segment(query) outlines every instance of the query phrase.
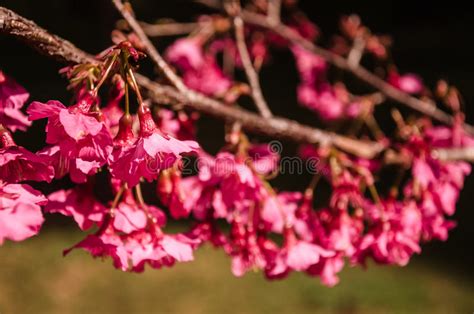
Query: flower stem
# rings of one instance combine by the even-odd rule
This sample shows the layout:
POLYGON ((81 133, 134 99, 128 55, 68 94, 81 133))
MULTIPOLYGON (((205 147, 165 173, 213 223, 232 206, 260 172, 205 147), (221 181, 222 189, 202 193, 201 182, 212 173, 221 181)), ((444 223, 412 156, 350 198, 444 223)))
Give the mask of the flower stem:
POLYGON ((117 59, 118 54, 116 53, 114 54, 113 54, 109 61, 105 71, 100 80, 94 88, 93 90, 96 94, 100 88, 103 84, 109 75, 117 59))

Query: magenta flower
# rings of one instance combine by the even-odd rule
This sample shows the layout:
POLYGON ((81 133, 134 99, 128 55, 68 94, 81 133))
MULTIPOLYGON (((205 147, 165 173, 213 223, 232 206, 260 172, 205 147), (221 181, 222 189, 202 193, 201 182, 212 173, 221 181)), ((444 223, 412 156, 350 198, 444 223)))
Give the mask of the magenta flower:
POLYGON ((140 126, 140 136, 132 143, 133 139, 128 139, 128 142, 123 144, 118 143, 109 159, 110 170, 113 177, 128 183, 129 188, 137 185, 142 177, 149 181, 151 181, 156 178, 160 171, 171 167, 181 158, 181 154, 195 152, 198 150, 199 146, 195 141, 181 141, 167 135, 162 134, 156 127, 155 123, 148 108, 144 108, 139 112, 140 126))
POLYGON ((47 164, 47 159, 39 155, 33 153, 20 146, 15 145, 10 133, 6 130, 2 131, 2 127, 0 125, 0 176, 5 182, 14 183, 30 180, 37 181, 45 181, 50 182, 54 176, 54 169, 47 164))
POLYGON ((299 204, 298 204, 302 197, 300 192, 284 192, 274 196, 269 196, 264 199, 261 211, 261 218, 267 230, 278 233, 283 233, 285 227, 289 226, 294 224, 296 218, 295 215, 299 204))
POLYGON ((291 49, 294 55, 296 63, 297 68, 303 85, 313 85, 323 80, 327 70, 327 66, 326 61, 319 56, 308 51, 298 46, 293 46, 291 49))
POLYGON ((122 202, 105 217, 99 230, 96 234, 87 236, 84 240, 64 252, 65 256, 74 248, 81 248, 91 253, 92 257, 109 257, 113 260, 115 267, 124 271, 132 271, 139 272, 143 271, 146 263, 155 268, 163 266, 172 266, 176 261, 185 262, 193 259, 193 251, 200 242, 183 234, 169 235, 164 234, 160 227, 164 226, 166 222, 165 214, 157 208, 146 205, 146 209, 137 205, 131 193, 128 189, 122 202))
POLYGON ((351 206, 354 208, 358 208, 362 206, 364 202, 364 198, 360 189, 360 185, 363 180, 360 176, 352 175, 348 170, 344 171, 337 177, 336 182, 333 182, 333 189, 330 201, 330 207, 337 210, 348 210, 349 206, 351 206))
POLYGON ((165 54, 166 58, 181 71, 183 72, 183 81, 188 87, 211 96, 222 96, 228 91, 232 84, 230 80, 222 71, 219 67, 213 55, 209 54, 205 55, 202 49, 202 46, 198 39, 189 38, 177 40, 172 46, 170 46, 165 54))
POLYGON ((210 96, 214 96, 221 97, 231 88, 232 84, 231 80, 224 74, 217 64, 215 60, 211 57, 206 57, 204 65, 198 68, 184 72, 183 76, 183 80, 186 85, 190 88, 210 96))
POLYGON ((319 263, 311 266, 306 271, 309 275, 314 276, 318 276, 321 278, 321 282, 325 285, 329 287, 333 287, 339 283, 339 277, 336 275, 344 268, 344 260, 340 253, 337 255, 332 257, 326 258, 319 263))
POLYGON ((6 238, 13 241, 21 241, 33 236, 38 233, 44 220, 40 206, 47 204, 47 199, 38 191, 25 184, 7 184, 0 181, 0 244, 1 246, 6 238))
POLYGON ((125 246, 124 246, 131 262, 131 269, 136 272, 140 272, 144 270, 145 264, 149 264, 152 268, 160 268, 163 266, 171 266, 176 262, 186 262, 194 260, 193 253, 194 249, 198 242, 182 234, 157 236, 146 232, 138 232, 127 236, 125 246))
POLYGON ((45 208, 45 212, 52 213, 59 213, 65 216, 71 216, 80 228, 82 230, 87 230, 96 224, 102 222, 107 211, 105 207, 93 197, 93 186, 88 183, 83 185, 79 185, 72 189, 66 190, 61 190, 51 193, 48 197, 49 201, 45 208))
POLYGON ((166 51, 165 56, 169 62, 175 65, 184 71, 191 69, 197 69, 202 67, 205 63, 204 58, 204 54, 202 49, 202 45, 199 39, 195 38, 183 38, 175 41, 166 51))
POLYGON ((418 94, 422 92, 424 87, 421 79, 418 75, 410 73, 402 75, 399 74, 395 71, 391 71, 389 74, 387 79, 390 84, 399 89, 407 93, 412 94, 418 94))
POLYGON ((388 200, 379 205, 379 218, 368 232, 362 239, 359 245, 358 251, 353 257, 362 262, 366 255, 371 255, 378 263, 393 264, 397 264, 404 267, 414 253, 420 253, 421 249, 419 244, 421 236, 422 226, 421 213, 414 202, 404 204, 396 201, 388 200))
POLYGON ((0 70, 0 123, 12 131, 20 130, 24 131, 32 124, 20 110, 24 105, 29 97, 28 92, 23 87, 19 85, 11 78, 7 76, 0 70))
MULTIPOLYGON (((123 198, 123 201, 118 204, 117 207, 112 209, 113 221, 113 226, 115 230, 123 232, 128 234, 129 233, 143 229, 146 227, 148 219, 143 208, 137 204, 130 190, 126 190, 125 195, 123 198)), ((155 213, 159 212, 161 213, 158 209, 152 206, 148 206, 148 210, 155 213)), ((156 217, 159 217, 159 214, 156 214, 156 217)))
POLYGON ((264 269, 266 266, 266 261, 265 256, 259 245, 257 235, 254 229, 249 225, 246 226, 239 217, 236 217, 231 226, 231 231, 229 247, 227 247, 227 252, 231 257, 232 260, 231 265, 231 271, 235 276, 240 277, 244 275, 248 271, 252 269, 264 269))
POLYGON ((334 255, 334 253, 330 251, 324 249, 320 246, 315 244, 309 243, 303 241, 299 241, 294 244, 289 246, 286 258, 286 263, 290 268, 294 270, 299 271, 307 270, 309 267, 318 263, 322 257, 330 257, 334 255))
POLYGON ((54 168, 54 176, 57 180, 63 177, 67 174, 69 174, 73 182, 80 183, 86 182, 89 174, 94 174, 96 170, 100 165, 100 163, 95 161, 90 162, 80 159, 70 159, 67 154, 66 156, 61 153, 61 148, 57 145, 52 146, 47 146, 37 154, 44 157, 48 164, 54 168))
POLYGON ((187 218, 191 212, 196 203, 201 191, 199 187, 195 188, 192 179, 193 177, 183 180, 180 172, 174 169, 162 171, 157 183, 157 193, 163 205, 167 206, 169 208, 171 215, 174 219, 187 218))
POLYGON ((61 164, 63 169, 77 169, 77 173, 71 173, 71 179, 77 183, 82 183, 86 181, 88 175, 93 175, 104 165, 112 149, 112 141, 111 136, 104 123, 97 120, 93 113, 88 113, 93 101, 86 98, 75 105, 67 108, 58 101, 50 101, 45 104, 37 102, 33 102, 29 107, 27 111, 31 120, 35 120, 44 118, 48 118, 48 123, 46 128, 47 134, 47 143, 52 144, 57 144, 59 148, 59 155, 57 155, 58 151, 54 149, 49 149, 43 153, 53 158, 55 164, 61 164))
POLYGON ((252 145, 248 150, 248 154, 252 161, 252 167, 258 174, 263 175, 267 175, 279 170, 279 165, 281 149, 278 145, 272 146, 268 144, 259 144, 257 145, 252 145))
POLYGON ((199 115, 195 113, 188 114, 182 111, 175 113, 173 111, 162 108, 158 111, 157 123, 157 127, 164 133, 172 136, 180 140, 194 140, 196 137, 196 128, 195 123, 199 115))
POLYGON ((77 248, 81 248, 88 252, 95 258, 99 257, 102 258, 110 257, 113 261, 115 267, 124 271, 127 271, 129 266, 128 263, 128 257, 127 253, 119 236, 112 234, 104 234, 100 235, 88 235, 85 239, 78 243, 74 246, 68 249, 64 250, 63 255, 65 256, 69 254, 72 250, 77 248))
POLYGON ((268 263, 266 271, 266 276, 271 279, 282 278, 292 271, 308 271, 313 267, 321 263, 327 258, 334 256, 335 252, 328 250, 317 244, 298 239, 295 234, 290 228, 286 228, 284 234, 285 243, 283 247, 275 252, 275 254, 269 255, 273 257, 268 263))

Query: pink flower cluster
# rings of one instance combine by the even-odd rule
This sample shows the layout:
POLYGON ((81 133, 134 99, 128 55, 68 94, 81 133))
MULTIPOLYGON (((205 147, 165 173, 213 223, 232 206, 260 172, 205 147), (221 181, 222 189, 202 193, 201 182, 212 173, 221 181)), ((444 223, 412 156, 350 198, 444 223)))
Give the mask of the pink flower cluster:
MULTIPOLYGON (((80 86, 76 95, 76 103, 68 107, 55 100, 44 103, 34 102, 29 105, 27 111, 29 120, 23 119, 24 115, 21 110, 28 97, 26 91, 2 73, 0 96, 2 117, 0 129, 0 244, 6 239, 20 241, 37 234, 44 220, 40 205, 45 205, 45 212, 71 216, 83 231, 98 225, 99 230, 75 246, 89 250, 93 256, 113 256, 118 268, 140 270, 148 262, 156 267, 162 264, 171 265, 175 260, 184 261, 192 259, 192 247, 196 242, 183 235, 167 235, 159 229, 166 223, 166 215, 157 208, 145 204, 142 197, 136 201, 131 189, 138 186, 142 179, 151 181, 157 178, 163 170, 178 166, 181 154, 196 152, 200 146, 194 141, 177 139, 165 131, 184 137, 194 133, 192 119, 182 112, 176 120, 166 109, 156 124, 149 108, 143 103, 139 104, 137 115, 133 117, 120 108, 120 102, 124 95, 124 81, 119 77, 113 76, 111 80, 112 86, 107 104, 101 109, 97 89, 87 90, 80 86), (16 144, 10 131, 23 130, 34 120, 47 119, 46 132, 46 147, 35 154, 16 144), (106 206, 95 199, 93 180, 98 171, 109 171, 117 201, 106 206), (26 181, 50 182, 67 175, 78 185, 70 190, 59 190, 46 197, 26 184, 17 184, 26 181), (138 121, 137 125, 133 123, 135 117, 138 121)), ((114 54, 133 54, 127 47, 116 46, 106 60, 115 60, 114 54)))
MULTIPOLYGON (((422 243, 434 240, 446 240, 455 223, 451 220, 465 177, 471 172, 471 165, 461 161, 442 161, 433 153, 436 149, 474 147, 474 139, 463 132, 463 116, 457 111, 454 127, 434 126, 420 118, 404 124, 395 138, 384 138, 376 122, 363 119, 372 117, 372 104, 351 94, 342 82, 331 83, 328 63, 319 56, 256 27, 246 29, 246 42, 256 71, 270 59, 270 47, 289 47, 294 56, 300 80, 297 90, 298 101, 328 122, 344 119, 364 122, 382 144, 398 154, 404 162, 400 176, 388 193, 379 193, 378 176, 386 163, 382 155, 369 160, 348 154, 331 147, 304 146, 300 152, 301 158, 316 158, 320 161, 316 174, 303 192, 278 191, 269 181, 279 173, 281 155, 268 144, 253 144, 237 126, 227 126, 226 146, 214 156, 207 154, 195 140, 198 115, 180 107, 152 106, 148 100, 144 101, 134 75, 135 65, 142 55, 130 42, 120 42, 97 57, 98 64, 84 64, 64 69, 75 93, 73 105, 67 106, 55 99, 43 103, 34 100, 23 113, 29 93, 0 71, 0 245, 6 240, 21 241, 38 234, 44 220, 43 212, 71 217, 81 231, 87 233, 83 240, 64 251, 65 256, 75 249, 83 249, 95 257, 110 258, 117 269, 141 273, 146 267, 159 268, 193 260, 195 250, 207 243, 223 249, 230 258, 232 274, 239 277, 251 270, 261 270, 268 279, 284 278, 293 272, 301 272, 320 278, 323 284, 331 287, 339 282, 338 274, 345 265, 365 265, 369 258, 381 264, 406 265, 414 254, 420 253, 422 243), (31 122, 46 119, 46 144, 36 153, 15 143, 15 131, 26 131, 31 122), (61 189, 46 196, 31 187, 38 182, 50 182, 56 179, 70 180, 74 185, 71 189, 61 189), (314 195, 319 180, 325 180, 331 189, 324 206, 316 207, 314 195), (167 230, 167 219, 184 219, 192 225, 185 231, 173 234, 167 230), (189 176, 183 156, 195 158, 196 170, 189 176), (99 193, 112 194, 99 200, 99 193), (108 94, 101 91, 108 85, 108 94)), ((232 72, 243 67, 235 41, 231 37, 221 34, 215 36, 199 33, 177 40, 166 50, 165 57, 182 75, 184 83, 190 88, 209 96, 222 99, 231 106, 243 94, 249 93, 249 87, 234 80, 232 72), (230 64, 221 65, 221 58, 230 64)), ((351 55, 348 45, 362 38, 367 42, 362 50, 384 61, 387 56, 388 41, 370 33, 353 15, 340 21, 344 37, 332 49, 344 57, 351 55)), ((419 95, 427 89, 415 74, 400 75, 391 67, 386 73, 386 81, 403 92, 419 95)), ((288 26, 303 37, 313 41, 320 35, 318 28, 298 12, 287 20, 288 26)), ((353 135, 360 136, 357 127, 353 135)))
POLYGON ((296 60, 296 64, 300 77, 300 84, 297 91, 298 96, 298 100, 301 104, 318 113, 321 118, 326 121, 331 121, 344 118, 355 118, 360 114, 362 105, 358 102, 351 100, 349 93, 342 83, 333 86, 327 80, 327 66, 326 61, 319 56, 309 52, 297 46, 291 48, 296 60))

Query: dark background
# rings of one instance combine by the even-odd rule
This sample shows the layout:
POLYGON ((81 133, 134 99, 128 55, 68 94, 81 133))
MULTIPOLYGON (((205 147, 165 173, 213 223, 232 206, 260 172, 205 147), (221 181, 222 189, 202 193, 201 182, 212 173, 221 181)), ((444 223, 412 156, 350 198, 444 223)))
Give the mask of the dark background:
MULTIPOLYGON (((394 38, 393 55, 400 70, 419 73, 430 87, 441 77, 459 88, 465 99, 467 120, 474 123, 474 80, 471 76, 474 72, 472 32, 474 28, 474 11, 468 1, 449 1, 442 3, 427 1, 315 1, 300 1, 301 7, 312 20, 316 22, 323 32, 322 40, 326 42, 337 29, 337 20, 342 14, 357 13, 362 17, 363 22, 376 33, 388 33, 394 38)), ((98 53, 110 45, 110 33, 119 17, 109 0, 46 0, 42 1, 20 0, 0 0, 0 5, 5 6, 30 19, 48 30, 69 40, 82 49, 91 53, 98 53)), ((41 56, 22 44, 0 35, 0 67, 24 86, 31 94, 30 100, 45 101, 51 99, 59 99, 67 103, 71 95, 66 90, 66 81, 57 73, 61 66, 57 62, 41 56)), ((459 224, 446 243, 438 242, 425 246, 422 258, 433 259, 453 266, 453 271, 458 271, 467 276, 474 276, 469 269, 474 261, 472 243, 474 236, 472 204, 474 189, 474 176, 467 178, 458 206, 458 210, 455 216, 459 224)), ((264 92, 274 113, 301 119, 310 124, 312 117, 302 109, 297 108, 294 88, 297 81, 296 73, 289 54, 279 53, 274 60, 277 65, 263 70, 261 79, 264 92)), ((190 21, 197 15, 206 11, 200 6, 184 0, 164 1, 138 1, 131 1, 137 14, 142 19, 150 22, 161 17, 171 17, 181 22, 190 21)), ((199 138, 210 151, 215 151, 223 141, 216 139, 216 128, 221 131, 222 123, 207 119, 200 126, 199 138)), ((18 142, 32 149, 40 148, 42 139, 41 127, 36 126, 37 135, 27 134, 16 134, 18 142)), ((286 177, 279 182, 284 188, 293 189, 301 188, 301 179, 297 177, 286 177)), ((284 149, 293 150, 294 146, 287 144, 284 149)), ((156 42, 160 48, 167 40, 156 42)))

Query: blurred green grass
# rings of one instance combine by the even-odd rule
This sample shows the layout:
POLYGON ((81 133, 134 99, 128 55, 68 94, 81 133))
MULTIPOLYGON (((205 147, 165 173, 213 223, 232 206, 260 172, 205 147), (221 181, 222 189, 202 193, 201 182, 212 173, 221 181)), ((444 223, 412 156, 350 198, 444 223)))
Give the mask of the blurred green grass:
POLYGON ((432 313, 471 313, 474 309, 474 283, 464 276, 457 275, 442 267, 436 267, 426 261, 417 259, 405 268, 369 266, 367 270, 346 267, 341 276, 341 283, 334 288, 326 288, 315 279, 297 273, 282 281, 268 282, 259 273, 251 273, 242 278, 236 278, 231 275, 229 267, 230 261, 221 251, 206 247, 197 252, 195 262, 177 265, 170 269, 155 270, 149 269, 141 274, 124 273, 113 268, 110 261, 94 260, 83 251, 75 251, 64 259, 61 254, 62 250, 79 240, 82 233, 48 228, 40 236, 20 243, 6 243, 0 250, 0 313, 206 313, 432 313))

